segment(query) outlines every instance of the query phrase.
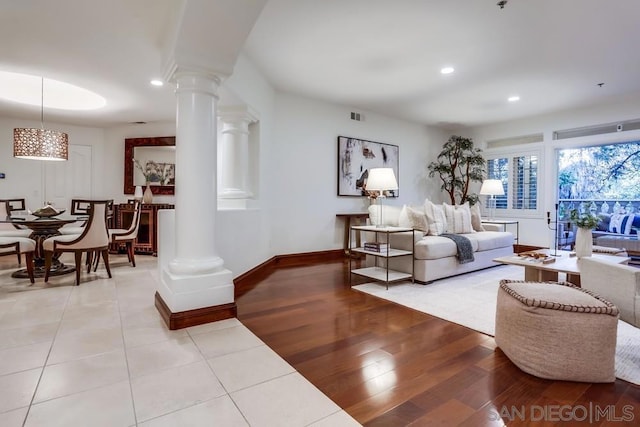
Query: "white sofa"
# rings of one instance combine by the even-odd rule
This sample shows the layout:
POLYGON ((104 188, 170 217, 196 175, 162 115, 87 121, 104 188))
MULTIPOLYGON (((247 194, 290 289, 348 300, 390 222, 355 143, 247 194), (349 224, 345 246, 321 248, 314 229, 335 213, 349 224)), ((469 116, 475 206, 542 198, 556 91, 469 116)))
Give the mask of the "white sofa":
MULTIPOLYGON (((494 258, 513 254, 514 237, 511 232, 493 231, 480 231, 464 234, 470 241, 474 254, 474 261, 462 264, 458 262, 456 244, 450 239, 446 237, 433 235, 426 235, 422 232, 395 233, 390 235, 390 241, 391 247, 409 250, 415 244, 414 249, 415 267, 414 278, 417 282, 426 283, 439 279, 495 266, 494 258)), ((383 205, 382 224, 392 226, 406 226, 401 219, 401 207, 383 205)), ((405 272, 412 272, 412 257, 400 257, 389 260, 389 268, 405 272)), ((370 223, 375 224, 380 218, 375 211, 379 206, 375 205, 370 207, 370 223)), ((367 257, 367 265, 379 265, 384 266, 384 260, 376 257, 367 257)), ((374 233, 365 233, 364 241, 375 239, 374 233)))

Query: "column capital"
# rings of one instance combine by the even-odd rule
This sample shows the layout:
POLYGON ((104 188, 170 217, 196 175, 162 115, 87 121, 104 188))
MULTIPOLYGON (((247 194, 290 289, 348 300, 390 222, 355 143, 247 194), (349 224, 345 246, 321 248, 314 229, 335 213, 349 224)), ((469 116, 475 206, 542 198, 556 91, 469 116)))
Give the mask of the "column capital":
POLYGON ((219 98, 218 91, 219 88, 222 83, 223 77, 211 72, 198 71, 194 70, 186 70, 178 69, 173 73, 172 80, 176 85, 176 93, 187 92, 197 92, 211 95, 217 99, 219 98))
POLYGON ((246 125, 259 121, 258 114, 253 108, 247 105, 234 105, 230 106, 222 106, 217 109, 218 117, 223 123, 236 122, 246 122, 246 125))

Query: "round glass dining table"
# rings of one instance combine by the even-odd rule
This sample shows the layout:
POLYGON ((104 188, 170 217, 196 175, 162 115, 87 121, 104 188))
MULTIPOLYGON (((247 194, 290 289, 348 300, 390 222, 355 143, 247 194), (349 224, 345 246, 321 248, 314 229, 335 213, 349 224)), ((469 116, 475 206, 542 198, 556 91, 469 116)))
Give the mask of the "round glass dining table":
MULTIPOLYGON (((30 229, 31 233, 29 237, 36 241, 36 250, 34 258, 34 277, 44 277, 45 273, 45 260, 43 246, 43 241, 50 237, 60 235, 60 228, 65 225, 79 221, 86 221, 87 215, 82 216, 60 215, 53 217, 39 217, 32 215, 14 215, 0 218, 0 222, 6 223, 10 223, 20 229, 30 229)), ((59 260, 59 256, 54 255, 50 272, 50 276, 60 275, 70 273, 75 271, 75 267, 65 265, 59 260)), ((26 268, 16 271, 11 275, 15 278, 29 278, 26 268)))

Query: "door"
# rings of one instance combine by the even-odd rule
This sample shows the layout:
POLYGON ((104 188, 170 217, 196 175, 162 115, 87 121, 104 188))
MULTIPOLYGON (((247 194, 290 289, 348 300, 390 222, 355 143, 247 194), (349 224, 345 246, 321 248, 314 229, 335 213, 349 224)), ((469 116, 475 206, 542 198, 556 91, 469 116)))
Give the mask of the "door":
POLYGON ((46 162, 45 175, 45 201, 51 202, 57 209, 65 209, 69 212, 71 198, 77 198, 90 199, 92 195, 92 146, 80 145, 70 145, 68 161, 62 162, 46 162))

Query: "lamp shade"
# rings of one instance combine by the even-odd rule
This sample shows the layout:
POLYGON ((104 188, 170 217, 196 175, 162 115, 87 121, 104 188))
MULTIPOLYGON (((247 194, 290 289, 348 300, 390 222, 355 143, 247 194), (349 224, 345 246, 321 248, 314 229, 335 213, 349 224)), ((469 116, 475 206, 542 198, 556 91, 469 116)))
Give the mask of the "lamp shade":
POLYGON ((504 190, 503 185, 501 180, 493 179, 487 179, 483 181, 480 191, 480 195, 489 195, 493 196, 504 195, 504 190))
POLYGON ((394 172, 392 168, 373 168, 369 170, 366 186, 366 190, 370 191, 373 190, 383 191, 392 190, 397 190, 398 186, 394 172))
POLYGON ((138 185, 139 186, 135 186, 134 197, 134 199, 138 200, 142 200, 143 198, 143 194, 142 187, 138 185))
POLYGON ((68 160, 68 134, 61 132, 38 128, 14 128, 13 156, 17 158, 28 159, 63 161, 68 160))

